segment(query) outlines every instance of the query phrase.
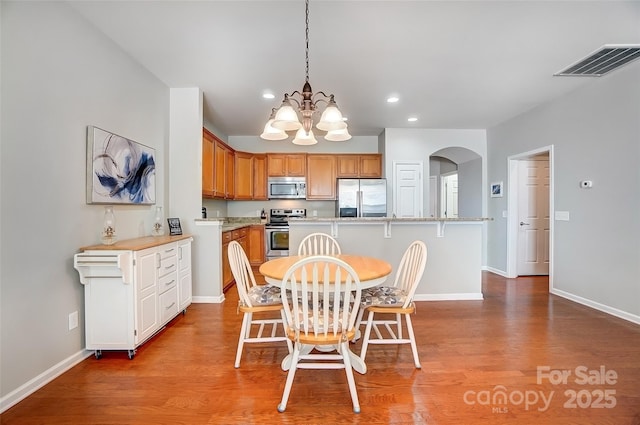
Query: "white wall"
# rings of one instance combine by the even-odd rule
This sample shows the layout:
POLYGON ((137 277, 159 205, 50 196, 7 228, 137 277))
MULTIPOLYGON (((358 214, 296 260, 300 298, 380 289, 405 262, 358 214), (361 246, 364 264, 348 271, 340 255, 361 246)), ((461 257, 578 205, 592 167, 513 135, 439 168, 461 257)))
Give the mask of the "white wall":
MULTIPOLYGON (((27 384, 37 385, 41 373, 52 373, 84 356, 84 315, 83 288, 73 267, 73 256, 81 246, 99 243, 104 206, 85 204, 86 127, 93 124, 156 149, 157 204, 164 205, 167 198, 167 158, 169 89, 62 2, 2 2, 1 6, 1 56, 1 204, 1 298, 0 374, 2 407, 27 384), (68 314, 79 311, 80 327, 68 331, 68 314)), ((115 206, 118 238, 124 239, 150 234, 154 213, 154 206, 115 206)))
MULTIPOLYGON (((387 176, 393 175, 388 171, 393 169, 393 161, 422 160, 425 168, 423 172, 424 189, 423 198, 423 211, 429 211, 429 189, 428 178, 431 174, 429 169, 430 163, 430 158, 433 153, 445 148, 454 147, 466 148, 478 154, 481 159, 481 165, 486 163, 486 134, 484 130, 427 129, 394 129, 386 128, 383 136, 385 149, 383 153, 384 167, 387 171, 387 176)), ((486 198, 485 172, 486 167, 482 166, 482 199, 486 198)), ((388 193, 391 197, 393 183, 389 177, 388 182, 388 193)), ((485 204, 483 201, 482 206, 483 216, 485 209, 485 204)), ((392 199, 388 199, 389 205, 392 209, 392 199)))
POLYGON ((482 189, 483 188, 481 176, 482 176, 482 158, 477 159, 458 164, 458 217, 482 217, 483 194, 482 189))
MULTIPOLYGON (((586 86, 565 96, 488 130, 489 181, 507 181, 507 157, 531 151, 550 145, 554 145, 554 206, 556 211, 569 211, 570 221, 554 221, 553 292, 640 323, 640 221, 637 216, 640 209, 640 100, 640 62, 636 61, 604 77, 594 79, 586 86), (593 188, 586 190, 579 187, 580 180, 593 180, 593 188)), ((488 266, 497 270, 506 270, 506 219, 498 219, 488 225, 488 266)), ((488 214, 499 218, 501 211, 507 209, 507 197, 490 199, 488 214)))
POLYGON ((276 141, 270 141, 264 140, 256 136, 232 136, 228 138, 228 144, 236 150, 255 153, 274 152, 294 152, 317 153, 379 153, 378 146, 378 139, 374 136, 354 136, 350 140, 343 142, 334 142, 326 141, 321 137, 317 138, 318 142, 316 145, 308 146, 300 146, 293 144, 290 140, 276 141))

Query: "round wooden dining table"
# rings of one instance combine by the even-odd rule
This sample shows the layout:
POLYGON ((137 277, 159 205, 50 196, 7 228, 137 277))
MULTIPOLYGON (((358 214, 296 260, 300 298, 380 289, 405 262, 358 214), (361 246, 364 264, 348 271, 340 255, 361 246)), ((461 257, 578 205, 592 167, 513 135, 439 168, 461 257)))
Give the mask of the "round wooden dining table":
MULTIPOLYGON (((346 254, 340 254, 334 256, 344 261, 352 267, 358 276, 363 289, 379 285, 384 282, 391 273, 392 267, 388 262, 374 257, 346 254)), ((272 285, 280 287, 283 279, 288 269, 299 260, 306 256, 290 256, 288 257, 282 257, 265 262, 259 268, 260 274, 264 276, 266 282, 272 285)), ((366 373, 366 365, 362 359, 356 354, 349 350, 348 354, 354 370, 362 374, 366 373)), ((302 354, 307 354, 314 348, 323 351, 330 351, 337 348, 334 346, 317 346, 309 345, 303 348, 302 354)), ((291 363, 291 353, 282 360, 282 370, 288 370, 291 363)))
MULTIPOLYGON (((369 256, 346 254, 340 254, 334 256, 344 261, 354 269, 361 283, 363 289, 379 285, 384 282, 392 270, 392 266, 384 260, 369 256)), ((260 274, 264 276, 266 282, 275 286, 280 286, 283 278, 289 268, 304 256, 297 256, 282 257, 265 262, 259 268, 260 274)))

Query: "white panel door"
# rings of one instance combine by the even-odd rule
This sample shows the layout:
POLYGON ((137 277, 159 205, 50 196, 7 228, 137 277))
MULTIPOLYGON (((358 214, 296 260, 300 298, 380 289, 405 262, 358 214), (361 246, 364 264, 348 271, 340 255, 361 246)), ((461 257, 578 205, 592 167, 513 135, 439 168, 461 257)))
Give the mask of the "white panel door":
POLYGON ((443 200, 441 202, 442 209, 441 214, 442 217, 454 218, 458 218, 458 174, 456 173, 441 175, 442 187, 441 191, 443 200))
POLYGON ((423 182, 422 178, 423 162, 419 161, 417 162, 394 162, 393 167, 393 213, 397 218, 408 217, 422 217, 423 205, 423 182))
POLYGON ((517 275, 549 275, 549 269, 549 189, 549 162, 547 158, 540 160, 522 160, 518 162, 518 221, 519 225, 517 259, 517 275))

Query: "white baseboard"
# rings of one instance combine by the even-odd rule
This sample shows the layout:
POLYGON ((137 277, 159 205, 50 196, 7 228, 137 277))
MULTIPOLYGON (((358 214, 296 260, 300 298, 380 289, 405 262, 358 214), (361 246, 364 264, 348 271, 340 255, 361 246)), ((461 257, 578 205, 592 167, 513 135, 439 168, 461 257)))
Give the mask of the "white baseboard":
POLYGON ((223 293, 223 295, 213 297, 211 296, 193 296, 192 299, 192 303, 220 303, 224 302, 225 298, 223 293))
POLYGON ((550 293, 567 299, 589 307, 617 317, 640 325, 640 316, 633 314, 608 306, 582 297, 557 289, 550 289, 550 293))
POLYGON ((484 266, 483 265, 482 270, 488 271, 506 278, 508 278, 507 274, 505 271, 493 268, 494 267, 484 266))
POLYGON ((18 403, 48 383, 88 357, 93 355, 94 351, 90 350, 82 350, 58 363, 0 399, 0 413, 1 413, 18 403))
POLYGON ((453 293, 451 294, 418 294, 414 295, 414 301, 440 301, 463 300, 483 300, 483 293, 453 293))

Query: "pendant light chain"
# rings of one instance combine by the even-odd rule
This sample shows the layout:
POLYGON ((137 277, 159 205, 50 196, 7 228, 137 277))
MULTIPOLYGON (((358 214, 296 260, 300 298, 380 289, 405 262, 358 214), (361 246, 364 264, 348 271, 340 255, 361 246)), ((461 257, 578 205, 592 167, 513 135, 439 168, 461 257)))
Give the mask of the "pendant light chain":
POLYGON ((306 82, 309 82, 309 0, 306 0, 306 30, 305 34, 306 44, 305 50, 306 60, 306 82))
POLYGON ((351 135, 347 132, 347 124, 336 104, 333 94, 328 95, 321 91, 314 93, 309 82, 309 0, 305 0, 305 83, 301 91, 296 90, 290 94, 286 93, 279 109, 272 109, 272 113, 260 137, 266 140, 283 140, 289 137, 288 132, 297 131, 292 143, 299 145, 312 145, 317 143, 312 130, 314 122, 313 117, 317 110, 318 102, 324 102, 326 106, 315 128, 325 133, 324 138, 331 141, 345 141, 351 139, 351 135), (296 104, 295 108, 292 102, 296 104))

